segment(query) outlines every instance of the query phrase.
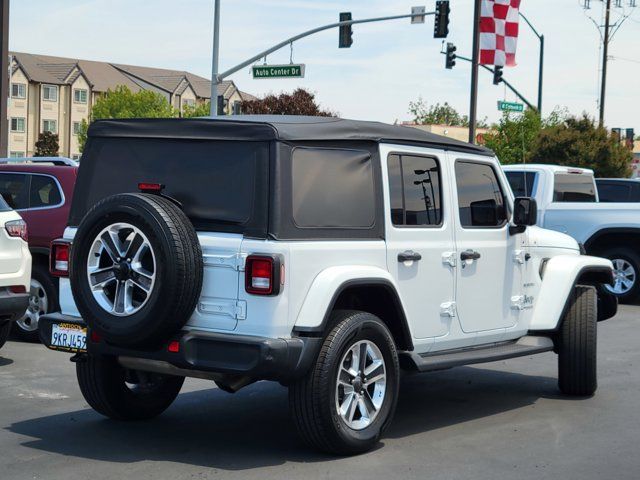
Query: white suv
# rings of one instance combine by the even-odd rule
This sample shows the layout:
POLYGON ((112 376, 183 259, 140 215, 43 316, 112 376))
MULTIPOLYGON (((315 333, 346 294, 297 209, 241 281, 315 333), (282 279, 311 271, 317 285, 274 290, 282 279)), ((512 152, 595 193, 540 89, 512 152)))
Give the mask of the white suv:
MULTIPOLYGON (((216 119, 99 121, 91 126, 65 236, 52 247, 52 270, 60 279, 61 314, 45 316, 40 323, 41 339, 50 348, 74 352, 80 389, 93 409, 113 419, 142 419, 159 415, 174 401, 186 376, 215 380, 219 387, 231 393, 257 380, 274 380, 289 386, 292 415, 302 437, 318 449, 347 454, 370 450, 392 419, 398 396, 400 370, 423 372, 550 351, 558 353, 560 390, 569 395, 592 395, 596 388, 597 285, 612 282, 612 265, 608 260, 581 255, 577 243, 568 236, 535 227, 536 203, 530 198, 514 199, 497 159, 490 150, 408 128, 331 118, 236 116, 216 119)), ((611 307, 599 319, 616 314, 611 307)))
POLYGON ((0 348, 4 345, 10 333, 12 322, 23 315, 29 305, 29 291, 31 272, 31 257, 27 242, 27 226, 20 216, 8 206, 4 199, 0 195, 0 348))

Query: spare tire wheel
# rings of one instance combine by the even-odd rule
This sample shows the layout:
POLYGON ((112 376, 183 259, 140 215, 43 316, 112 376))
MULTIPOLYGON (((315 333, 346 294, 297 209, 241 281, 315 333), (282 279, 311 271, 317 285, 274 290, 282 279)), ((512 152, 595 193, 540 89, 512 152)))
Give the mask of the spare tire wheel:
POLYGON ((79 225, 72 247, 70 276, 72 292, 78 311, 91 329, 113 344, 124 346, 150 346, 168 338, 186 323, 196 307, 202 286, 203 272, 203 257, 195 229, 182 210, 170 200, 157 195, 143 194, 117 194, 100 201, 88 212, 79 225))

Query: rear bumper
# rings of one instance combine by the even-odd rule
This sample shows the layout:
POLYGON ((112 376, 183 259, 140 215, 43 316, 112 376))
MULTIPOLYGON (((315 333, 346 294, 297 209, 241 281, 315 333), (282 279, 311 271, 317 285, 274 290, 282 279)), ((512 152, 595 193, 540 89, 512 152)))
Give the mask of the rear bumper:
POLYGON ((12 321, 17 319, 24 315, 29 305, 29 293, 14 294, 6 291, 0 291, 0 323, 4 323, 6 321, 12 321))
MULTIPOLYGON (((309 337, 275 338, 248 336, 197 331, 183 331, 171 337, 161 348, 146 350, 119 347, 104 341, 93 342, 89 333, 87 340, 87 353, 91 355, 100 355, 131 359, 137 359, 170 365, 186 373, 206 372, 219 375, 221 379, 242 377, 251 381, 264 380, 273 380, 285 383, 299 378, 305 374, 315 359, 320 348, 322 339, 309 337), (170 352, 167 346, 173 342, 178 342, 178 351, 170 352)), ((41 317, 39 323, 40 338, 45 346, 50 347, 52 324, 57 323, 68 323, 84 325, 82 318, 55 313, 41 317)))

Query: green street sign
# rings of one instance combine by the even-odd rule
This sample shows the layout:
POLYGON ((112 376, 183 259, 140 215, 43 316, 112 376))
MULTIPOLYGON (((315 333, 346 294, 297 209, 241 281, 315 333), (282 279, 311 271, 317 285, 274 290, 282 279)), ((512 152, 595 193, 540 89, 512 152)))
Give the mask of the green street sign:
POLYGON ((252 69, 254 79, 285 78, 304 78, 305 70, 305 64, 289 64, 287 65, 254 65, 252 69))
POLYGON ((502 111, 506 111, 523 112, 524 110, 524 105, 520 103, 501 101, 496 102, 498 106, 498 110, 502 111))

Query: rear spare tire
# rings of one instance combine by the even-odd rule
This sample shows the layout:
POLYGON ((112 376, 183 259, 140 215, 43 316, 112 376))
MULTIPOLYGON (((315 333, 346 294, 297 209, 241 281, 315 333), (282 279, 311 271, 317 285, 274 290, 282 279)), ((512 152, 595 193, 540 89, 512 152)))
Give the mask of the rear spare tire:
POLYGON ((200 245, 193 226, 182 210, 170 200, 157 195, 143 194, 118 194, 102 200, 89 211, 80 224, 71 249, 70 279, 73 296, 79 312, 90 328, 111 343, 124 346, 149 346, 164 340, 183 326, 195 309, 202 288, 203 260, 200 245))

